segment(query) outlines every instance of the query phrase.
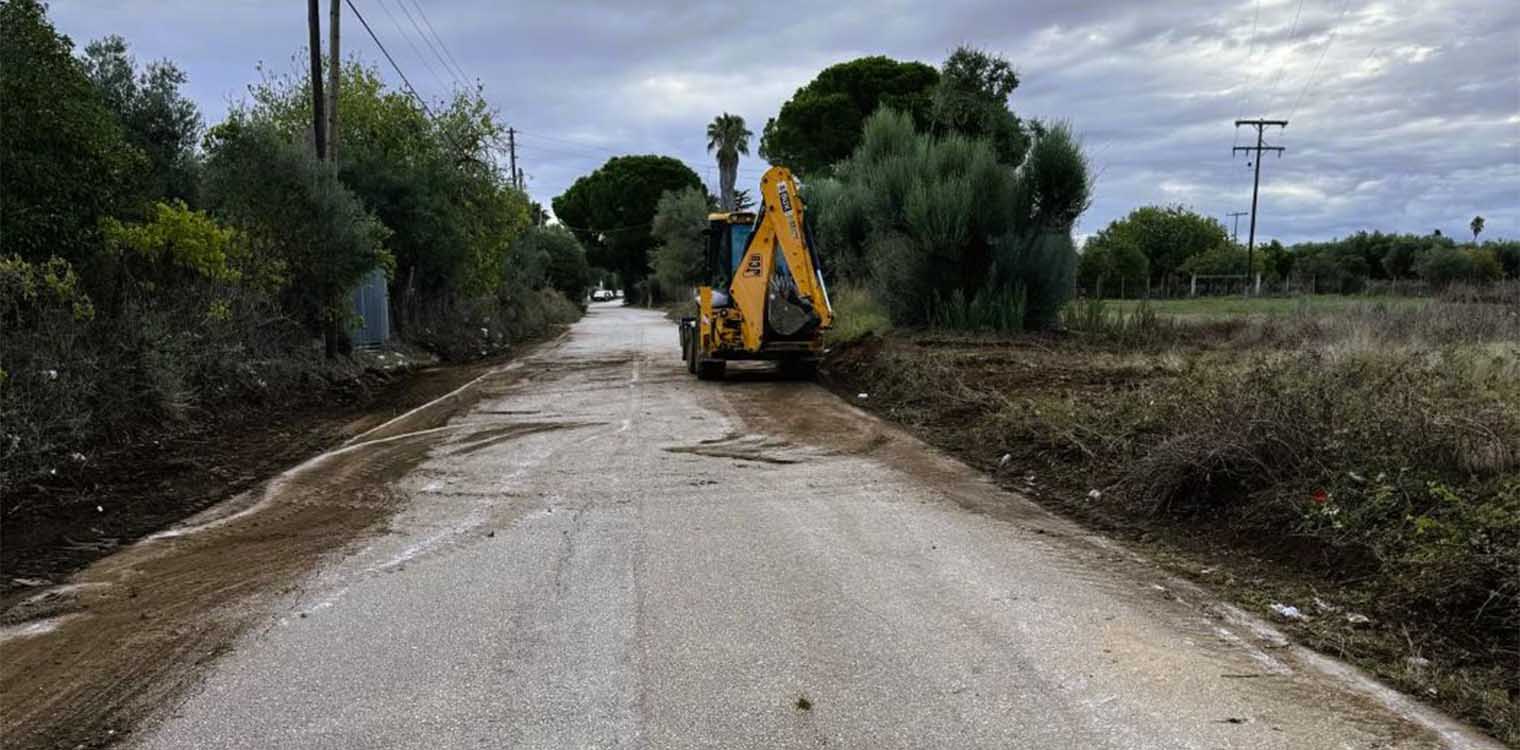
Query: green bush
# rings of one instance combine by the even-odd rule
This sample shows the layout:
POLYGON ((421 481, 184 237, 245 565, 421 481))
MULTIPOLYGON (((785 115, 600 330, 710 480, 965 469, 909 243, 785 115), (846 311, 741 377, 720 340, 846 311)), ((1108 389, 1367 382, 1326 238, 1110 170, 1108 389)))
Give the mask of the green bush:
POLYGON ((1496 253, 1491 250, 1471 248, 1443 247, 1431 250, 1417 263, 1416 269, 1422 280, 1438 288, 1459 282, 1486 282, 1497 281, 1503 277, 1503 268, 1496 253))
POLYGON ((659 198, 651 232, 659 244, 653 252, 651 265, 664 298, 674 300, 687 299, 690 288, 706 281, 705 238, 704 233, 708 228, 709 203, 705 190, 698 188, 688 188, 678 191, 668 191, 659 198))
POLYGON ((888 314, 865 287, 853 284, 846 284, 835 289, 831 295, 835 323, 826 336, 830 344, 851 342, 870 336, 880 336, 890 331, 892 326, 888 314))
POLYGON ((1049 325, 1071 290, 1076 258, 1069 236, 1071 224, 1087 205, 1088 177, 1080 152, 1064 127, 1051 128, 1035 142, 1024 165, 1017 172, 1000 163, 991 143, 955 135, 939 138, 917 132, 910 117, 885 108, 867 120, 858 151, 836 169, 836 177, 812 187, 818 242, 837 277, 867 284, 898 325, 932 324, 1000 328, 1049 325))
POLYGON ((342 184, 331 165, 311 158, 301 147, 283 139, 274 128, 236 114, 214 129, 208 139, 207 196, 212 208, 249 239, 256 252, 277 260, 289 276, 284 298, 294 315, 313 335, 327 333, 332 347, 331 331, 346 323, 351 313, 350 292, 366 274, 378 267, 389 267, 394 261, 383 245, 390 232, 366 210, 358 198, 342 184))
POLYGON ((511 247, 503 279, 499 285, 519 284, 535 289, 547 287, 558 290, 565 299, 581 304, 586 299, 593 281, 593 275, 583 248, 570 232, 561 227, 532 227, 516 238, 511 247))

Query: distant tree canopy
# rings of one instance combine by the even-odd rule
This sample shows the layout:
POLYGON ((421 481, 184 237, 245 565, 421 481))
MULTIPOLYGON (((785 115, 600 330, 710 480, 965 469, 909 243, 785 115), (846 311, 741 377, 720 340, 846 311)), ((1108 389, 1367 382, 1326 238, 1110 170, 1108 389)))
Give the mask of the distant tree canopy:
POLYGON ((680 160, 658 155, 615 156, 594 172, 580 178, 564 193, 553 199, 554 214, 571 230, 587 249, 592 265, 617 271, 630 301, 637 301, 636 284, 650 274, 649 253, 658 244, 651 231, 660 198, 666 192, 703 188, 700 177, 680 160))
POLYGON ((1388 234, 1366 231, 1330 241, 1298 243, 1289 248, 1292 278, 1319 291, 1358 292, 1370 281, 1420 280, 1438 287, 1457 282, 1481 283, 1502 278, 1520 278, 1520 242, 1499 240, 1462 246, 1450 237, 1441 235, 1388 234))
POLYGON ((1192 257, 1229 247, 1231 243, 1223 225, 1215 219, 1200 215, 1184 207, 1175 206, 1148 206, 1136 209, 1124 218, 1111 223, 1088 240, 1083 253, 1094 255, 1094 260, 1088 262, 1088 278, 1093 281, 1105 277, 1100 259, 1110 259, 1116 272, 1122 265, 1124 275, 1112 277, 1132 280, 1142 266, 1151 285, 1159 285, 1183 270, 1183 265, 1192 257), (1134 257, 1138 254, 1146 261, 1142 264, 1134 257))
POLYGON ((917 62, 901 62, 882 56, 871 56, 833 65, 820 72, 815 79, 798 90, 765 125, 759 148, 760 155, 771 162, 786 166, 800 176, 826 175, 833 164, 850 156, 860 143, 864 121, 879 108, 884 106, 908 114, 919 127, 928 125, 934 88, 941 76, 933 67, 917 62))

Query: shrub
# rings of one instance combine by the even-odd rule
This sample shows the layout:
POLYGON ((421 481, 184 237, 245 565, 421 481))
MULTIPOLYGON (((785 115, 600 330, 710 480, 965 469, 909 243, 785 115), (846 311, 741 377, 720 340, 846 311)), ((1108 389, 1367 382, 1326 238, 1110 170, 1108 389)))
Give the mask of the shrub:
POLYGON ((869 286, 896 323, 906 325, 933 323, 978 327, 1005 327, 1018 324, 1048 325, 1071 290, 1076 258, 1069 236, 1071 224, 1087 205, 1088 178, 1081 154, 1065 128, 1057 126, 1035 141, 1025 165, 1015 172, 1000 163, 990 142, 957 136, 938 138, 916 132, 911 117, 884 109, 868 119, 859 149, 836 170, 837 177, 814 188, 822 251, 848 280, 860 281, 859 269, 869 269, 869 286))
POLYGON ((679 191, 668 191, 659 198, 651 232, 660 245, 654 250, 651 264, 662 294, 668 298, 681 298, 693 286, 706 281, 706 269, 704 232, 708 227, 709 204, 705 189, 687 188, 679 191))
POLYGON ((866 287, 847 283, 835 289, 831 297, 834 314, 834 324, 827 336, 830 343, 842 343, 855 341, 870 336, 880 336, 891 330, 891 324, 887 313, 866 287))
POLYGON ((573 235, 562 227, 532 227, 517 237, 512 244, 500 285, 518 284, 535 289, 549 287, 559 291, 564 298, 579 304, 585 301, 592 283, 592 272, 583 249, 573 235))
POLYGON ((286 141, 269 125, 251 121, 236 114, 214 129, 208 139, 207 194, 213 208, 248 238, 256 252, 278 262, 290 276, 284 297, 293 314, 312 334, 327 334, 331 351, 335 333, 351 314, 349 293, 365 275, 378 267, 389 268, 394 260, 382 246, 389 232, 340 181, 332 165, 312 159, 301 147, 286 141))

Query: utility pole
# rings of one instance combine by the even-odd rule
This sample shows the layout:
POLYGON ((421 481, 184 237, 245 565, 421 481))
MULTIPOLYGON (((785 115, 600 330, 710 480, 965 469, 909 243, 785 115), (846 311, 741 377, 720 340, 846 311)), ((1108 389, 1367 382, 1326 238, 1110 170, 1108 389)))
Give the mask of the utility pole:
POLYGON ((326 132, 328 161, 337 162, 339 122, 338 103, 341 68, 340 45, 340 34, 341 0, 331 0, 330 9, 329 50, 329 75, 327 95, 327 123, 326 132))
POLYGON ((311 66, 311 84, 313 100, 313 134, 316 157, 320 160, 325 158, 326 152, 324 106, 319 0, 308 0, 308 17, 311 66))
POLYGON ((1255 127, 1257 131, 1257 144, 1253 146, 1236 146, 1232 148, 1232 153, 1243 151, 1254 152, 1254 177, 1252 202, 1250 216, 1248 250, 1247 284, 1248 294, 1252 285, 1251 280, 1253 275, 1254 243, 1257 219, 1258 198, 1261 166, 1261 154, 1266 151, 1275 151, 1280 156, 1286 150, 1282 147, 1264 145, 1264 127, 1271 126, 1286 128, 1288 120, 1253 119, 1255 120, 1235 120, 1235 126, 1248 125, 1255 127))
POLYGON ((1233 242, 1238 242, 1238 225, 1239 217, 1246 215, 1250 212, 1231 212, 1226 215, 1233 219, 1233 225, 1231 238, 1233 242))
POLYGON ((521 178, 517 167, 517 163, 515 147, 515 129, 509 126, 508 135, 508 145, 510 165, 510 175, 514 185, 520 192, 522 189, 521 178))
POLYGON ((520 191, 526 193, 526 189, 525 187, 526 183, 523 169, 519 168, 516 171, 516 182, 520 191))

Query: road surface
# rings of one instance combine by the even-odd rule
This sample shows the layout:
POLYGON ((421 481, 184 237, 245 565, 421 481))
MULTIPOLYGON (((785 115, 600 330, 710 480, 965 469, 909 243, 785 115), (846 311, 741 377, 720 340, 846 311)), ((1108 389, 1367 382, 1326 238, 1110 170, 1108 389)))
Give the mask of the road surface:
MULTIPOLYGON (((166 569, 206 598, 141 646, 182 667, 149 675, 109 662, 146 688, 102 702, 133 746, 148 748, 728 747, 1181 748, 1401 748, 1489 746, 1467 730, 1280 640, 1270 629, 1163 575, 1139 558, 1052 516, 812 384, 777 381, 762 369, 732 368, 728 383, 699 383, 683 371, 674 326, 655 312, 597 304, 564 339, 461 393, 450 420, 414 414, 281 477, 263 494, 104 562, 80 580, 107 592, 166 569), (223 596, 224 586, 187 584, 227 578, 256 581, 258 590, 223 596), (251 550, 229 566, 208 563, 229 550, 251 550), (290 545, 309 534, 326 546, 290 545)), ((48 633, 13 637, 11 648, 84 635, 91 609, 48 633)), ((92 616, 106 623, 114 600, 100 600, 92 616)))

